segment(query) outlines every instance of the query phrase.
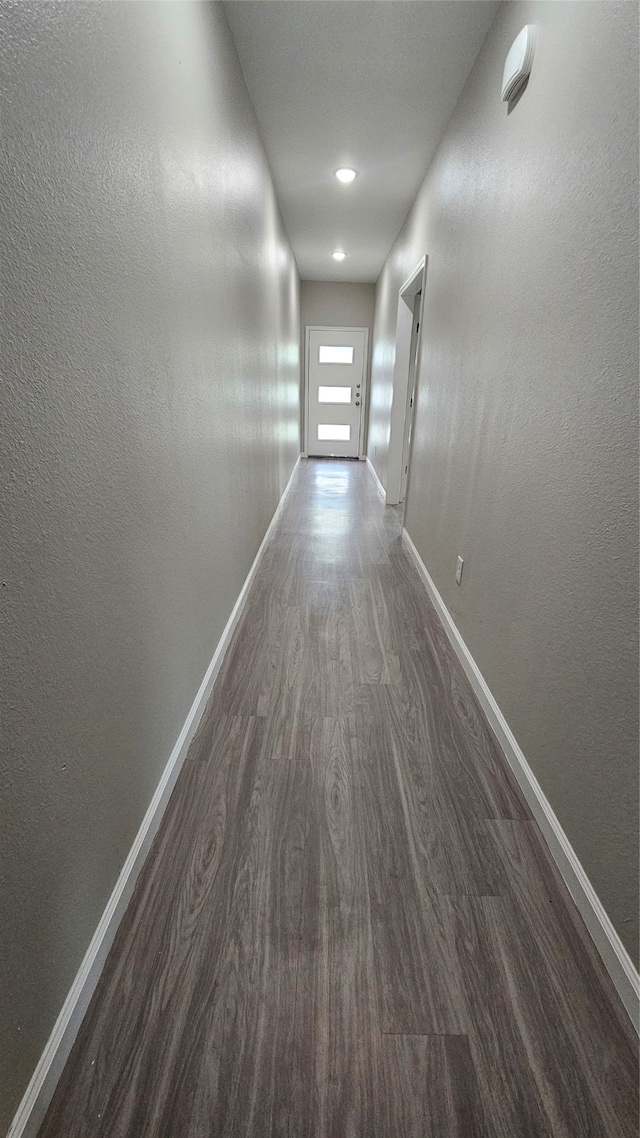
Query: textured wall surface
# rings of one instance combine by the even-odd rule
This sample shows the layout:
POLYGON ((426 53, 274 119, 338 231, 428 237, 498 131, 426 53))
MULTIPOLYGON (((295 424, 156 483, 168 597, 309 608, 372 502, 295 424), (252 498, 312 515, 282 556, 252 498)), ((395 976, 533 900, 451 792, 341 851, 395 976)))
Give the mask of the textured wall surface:
POLYGON ((637 729, 638 25, 636 4, 606 3, 508 3, 498 12, 433 164, 377 284, 369 454, 384 484, 398 289, 424 253, 428 254, 424 332, 406 526, 627 948, 637 954, 637 729), (526 22, 539 25, 538 45, 529 86, 510 114, 499 98, 504 59, 513 40, 526 22), (453 581, 457 553, 466 558, 462 588, 453 581))
POLYGON ((375 304, 375 284, 321 281, 310 281, 302 280, 301 285, 300 304, 302 329, 307 325, 348 326, 372 328, 375 304))
POLYGON ((224 12, 215 5, 183 3, 19 3, 0 5, 1 142, 0 261, 2 419, 0 423, 0 599, 1 773, 0 1134, 5 1132, 75 975, 299 452, 299 282, 224 12))
MULTIPOLYGON (((320 281, 303 281, 301 283, 300 299, 301 339, 301 357, 304 361, 305 341, 305 327, 309 325, 326 326, 367 327, 369 331, 369 340, 366 376, 368 386, 370 375, 372 344, 372 334, 376 294, 375 285, 363 283, 320 281)), ((365 432, 363 436, 366 440, 368 401, 368 387, 365 409, 365 432)), ((304 407, 301 422, 302 437, 304 438, 304 407)))

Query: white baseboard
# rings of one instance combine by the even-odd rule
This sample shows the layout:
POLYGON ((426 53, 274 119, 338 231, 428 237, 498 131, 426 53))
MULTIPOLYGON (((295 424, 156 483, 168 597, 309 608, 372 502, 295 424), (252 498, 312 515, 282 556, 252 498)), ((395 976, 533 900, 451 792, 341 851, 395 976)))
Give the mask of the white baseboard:
POLYGON ((379 493, 385 502, 386 504, 386 492, 376 473, 376 472, 368 456, 366 456, 366 460, 367 466, 374 480, 379 493))
POLYGON ((108 953, 159 825, 236 627, 244 609, 250 588, 300 462, 299 456, 235 604, 187 717, 109 900, 9 1130, 7 1138, 35 1138, 46 1112, 103 968, 108 953))
POLYGON ((611 922, 570 842, 516 740, 508 724, 461 635, 407 531, 403 528, 403 544, 412 558, 489 723, 515 775, 561 874, 572 896, 637 1032, 640 1018, 640 978, 634 965, 611 922))

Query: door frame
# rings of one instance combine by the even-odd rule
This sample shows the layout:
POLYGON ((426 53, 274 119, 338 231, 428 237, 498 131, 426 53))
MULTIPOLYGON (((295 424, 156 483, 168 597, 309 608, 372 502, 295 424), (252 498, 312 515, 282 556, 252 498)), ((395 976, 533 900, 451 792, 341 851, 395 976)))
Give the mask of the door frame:
POLYGON ((413 420, 413 411, 415 400, 420 342, 422 295, 420 291, 414 298, 411 335, 405 418, 403 437, 402 458, 400 473, 400 486, 399 501, 402 505, 406 500, 408 485, 408 471, 410 460, 413 420), (414 328, 417 327, 414 338, 414 328))
POLYGON ((302 438, 304 443, 303 456, 308 458, 309 393, 310 341, 310 334, 317 331, 326 332, 337 330, 341 332, 364 332, 362 395, 360 411, 360 434, 358 444, 358 459, 363 462, 366 457, 365 448, 366 401, 368 392, 368 368, 369 328, 362 326, 342 326, 334 324, 330 326, 320 325, 305 325, 304 386, 304 417, 302 438))
MULTIPOLYGON (((399 290, 395 346, 395 357, 388 457, 388 470, 386 492, 386 504, 397 505, 401 495, 403 459, 406 437, 411 431, 414 419, 419 375, 421 370, 426 282, 428 256, 425 254, 399 290), (410 352, 414 315, 415 296, 421 291, 421 301, 418 314, 419 326, 413 380, 413 392, 408 391, 411 368, 410 352), (413 394, 413 406, 409 405, 413 394)), ((408 495, 411 470, 411 444, 407 458, 409 467, 404 499, 405 509, 408 495)))

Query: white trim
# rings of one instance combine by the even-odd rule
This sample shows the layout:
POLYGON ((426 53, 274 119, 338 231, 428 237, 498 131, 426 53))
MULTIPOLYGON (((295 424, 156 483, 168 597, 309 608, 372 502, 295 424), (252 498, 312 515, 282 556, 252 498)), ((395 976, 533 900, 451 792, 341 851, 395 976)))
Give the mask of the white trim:
POLYGON ((7 1138, 35 1138, 39 1129, 103 968, 108 952, 133 891, 134 886, 159 825, 236 627, 244 609, 250 588, 300 462, 300 454, 234 606, 205 675, 102 916, 39 1061, 10 1127, 7 1138))
MULTIPOLYGON (((417 395, 421 362, 428 258, 425 254, 398 292, 397 312, 395 336, 395 358, 393 371, 392 396, 389 424, 390 428, 387 467, 387 501, 391 506, 400 503, 402 489, 405 439, 415 412, 409 408, 410 394, 417 395), (411 369, 410 351, 413 337, 415 296, 421 291, 420 310, 418 316, 419 330, 415 347, 415 365, 413 369, 413 393, 408 393, 411 369)), ((411 453, 410 449, 406 463, 410 469, 411 453)), ((405 506, 408 489, 408 480, 405 489, 405 506)))
POLYGON ((367 454, 366 458, 366 462, 369 470, 376 484, 376 488, 386 504, 386 492, 384 487, 379 479, 375 470, 367 454))
POLYGON ((418 571, 491 727, 515 775, 561 874, 574 900, 608 972, 637 1031, 639 1027, 640 976, 612 924, 563 828, 517 742, 506 720, 463 639, 407 531, 403 529, 402 540, 418 571))
POLYGON ((357 457, 361 460, 364 456, 366 415, 366 403, 368 388, 369 354, 369 328, 365 326, 317 325, 305 325, 304 374, 304 388, 303 399, 304 419, 302 437, 304 448, 303 457, 308 457, 309 451, 309 440, 308 436, 310 412, 309 407, 310 333, 315 331, 328 332, 337 331, 341 333, 348 332, 365 332, 363 353, 361 410, 357 457))
POLYGON ((399 289, 399 295, 405 302, 410 309, 412 309, 412 301, 418 291, 423 288, 424 283, 422 279, 427 262, 427 255, 425 254, 407 279, 399 289))

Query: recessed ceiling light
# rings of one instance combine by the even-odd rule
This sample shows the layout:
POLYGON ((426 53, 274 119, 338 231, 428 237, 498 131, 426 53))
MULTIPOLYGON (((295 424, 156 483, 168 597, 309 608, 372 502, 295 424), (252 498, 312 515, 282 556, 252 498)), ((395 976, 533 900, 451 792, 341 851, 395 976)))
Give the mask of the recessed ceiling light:
POLYGON ((343 261, 346 257, 346 253, 340 249, 336 249, 332 254, 333 259, 337 261, 343 261))
POLYGON ((356 171, 350 168, 340 168, 334 172, 336 177, 341 183, 351 183, 356 177, 356 171))

